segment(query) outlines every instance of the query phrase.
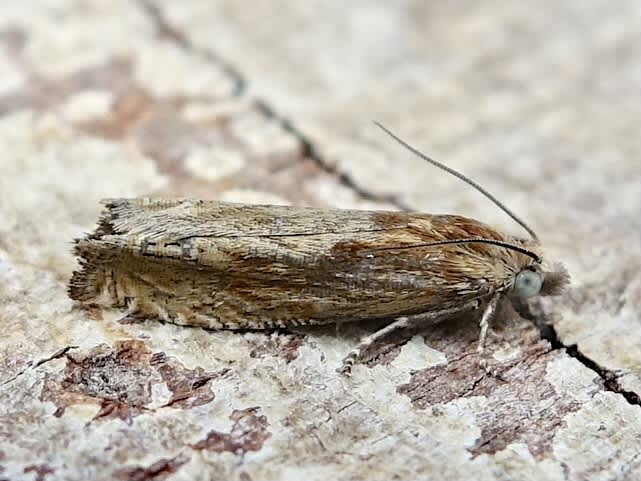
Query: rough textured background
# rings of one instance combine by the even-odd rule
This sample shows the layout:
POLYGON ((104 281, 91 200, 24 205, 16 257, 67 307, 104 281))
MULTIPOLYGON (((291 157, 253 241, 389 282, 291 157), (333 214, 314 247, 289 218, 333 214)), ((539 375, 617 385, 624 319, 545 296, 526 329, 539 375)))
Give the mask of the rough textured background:
POLYGON ((50 480, 59 479, 404 479, 431 476, 441 479, 637 479, 641 478, 641 139, 641 63, 641 5, 638 1, 430 2, 306 2, 168 1, 33 0, 0 5, 0 326, 0 479, 50 480), (531 223, 540 234, 550 258, 564 261, 574 277, 569 294, 539 307, 550 328, 510 316, 491 338, 496 377, 479 370, 474 345, 479 329, 464 321, 420 334, 367 366, 357 365, 349 382, 334 372, 344 354, 375 325, 239 334, 184 328, 152 321, 123 325, 120 312, 78 309, 65 296, 65 284, 75 264, 69 252, 70 240, 93 227, 102 197, 157 195, 352 207, 409 208, 426 211, 466 213, 518 234, 518 227, 471 189, 405 153, 370 124, 379 119, 417 146, 477 179, 531 223))

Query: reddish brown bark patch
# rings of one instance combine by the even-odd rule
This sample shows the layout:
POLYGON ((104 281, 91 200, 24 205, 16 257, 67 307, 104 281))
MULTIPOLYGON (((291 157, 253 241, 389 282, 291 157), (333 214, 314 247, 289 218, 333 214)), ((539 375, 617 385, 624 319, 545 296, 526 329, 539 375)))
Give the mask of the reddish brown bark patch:
POLYGON ((133 84, 133 80, 130 79, 130 83, 119 92, 112 105, 109 114, 105 118, 101 118, 79 124, 78 127, 82 130, 90 134, 114 140, 126 137, 129 133, 148 113, 153 106, 154 99, 149 94, 141 88, 133 84))
POLYGON ((250 352, 250 357, 255 358, 262 358, 268 356, 281 356, 288 364, 298 357, 300 347, 303 343, 305 336, 297 334, 291 334, 273 333, 268 335, 258 334, 261 337, 257 339, 250 339, 250 343, 252 343, 253 347, 250 352))
POLYGON ((7 50, 10 55, 18 55, 23 50, 27 40, 27 33, 22 29, 16 26, 6 26, 0 29, 0 43, 7 50))
POLYGON ((62 104, 75 94, 87 90, 110 90, 117 92, 124 88, 131 83, 132 75, 132 63, 126 58, 114 58, 103 64, 86 68, 64 77, 53 79, 43 77, 34 74, 25 81, 25 85, 0 97, 0 114, 26 108, 43 111, 50 111, 57 106, 62 104))
POLYGON ((92 304, 93 305, 90 305, 86 306, 85 310, 88 316, 92 319, 98 321, 102 321, 104 320, 102 308, 100 306, 92 304))
POLYGON ((35 473, 34 481, 44 481, 47 476, 54 473, 54 469, 46 464, 33 464, 25 467, 23 471, 26 474, 31 472, 35 473))
POLYGON ((501 362, 491 359, 491 352, 498 345, 490 340, 486 357, 491 374, 480 365, 480 359, 476 351, 476 339, 469 339, 446 343, 438 335, 427 341, 434 347, 445 352, 448 359, 447 364, 417 371, 413 373, 409 382, 398 387, 397 391, 408 396, 416 408, 425 409, 433 405, 467 397, 482 396, 487 398, 487 407, 477 415, 476 422, 482 429, 480 437, 469 451, 475 456, 484 453, 493 454, 516 442, 527 444, 532 455, 541 460, 550 451, 553 438, 568 413, 579 409, 581 404, 570 398, 561 396, 545 379, 547 363, 559 357, 566 356, 562 350, 551 351, 547 341, 538 341, 534 327, 523 324, 519 327, 503 332, 504 341, 513 346, 521 348, 521 352, 516 358, 501 362))
POLYGON ((165 479, 170 475, 176 472, 183 465, 190 461, 190 458, 185 455, 181 454, 171 459, 161 459, 147 467, 135 466, 123 468, 115 471, 112 474, 114 478, 129 481, 160 481, 165 479))
POLYGON ((133 340, 117 341, 113 347, 103 344, 86 351, 73 351, 65 354, 67 361, 65 368, 60 372, 46 375, 40 400, 53 402, 57 407, 55 416, 62 416, 69 405, 80 403, 97 403, 101 406, 96 418, 117 418, 128 422, 147 408, 152 401, 151 394, 152 386, 163 382, 172 393, 172 398, 168 404, 174 407, 187 408, 211 402, 215 397, 208 383, 225 372, 212 373, 206 372, 200 367, 192 370, 186 369, 180 362, 161 353, 152 354, 141 341, 133 340))
POLYGON ((166 385, 172 393, 172 397, 166 406, 177 407, 187 409, 209 403, 213 400, 215 396, 208 384, 210 380, 218 378, 229 372, 229 369, 223 369, 217 372, 208 372, 200 367, 190 370, 185 369, 179 364, 169 358, 163 352, 152 355, 151 364, 156 367, 166 385))
POLYGON ((257 414, 260 408, 258 407, 253 407, 240 410, 234 410, 230 416, 230 418, 234 423, 230 432, 226 433, 212 430, 207 434, 206 438, 196 443, 192 447, 199 450, 207 450, 217 452, 222 452, 226 451, 242 455, 247 452, 252 451, 259 451, 262 447, 264 443, 272 434, 267 430, 269 425, 266 416, 257 414))

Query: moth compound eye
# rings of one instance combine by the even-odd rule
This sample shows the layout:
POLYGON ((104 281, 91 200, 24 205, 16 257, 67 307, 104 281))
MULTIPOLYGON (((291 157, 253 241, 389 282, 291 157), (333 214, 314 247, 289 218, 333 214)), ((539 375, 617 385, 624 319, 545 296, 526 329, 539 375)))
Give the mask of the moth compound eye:
POLYGON ((514 289, 515 293, 520 297, 525 298, 533 296, 540 292, 543 282, 543 278, 541 274, 530 270, 522 270, 516 277, 514 289))

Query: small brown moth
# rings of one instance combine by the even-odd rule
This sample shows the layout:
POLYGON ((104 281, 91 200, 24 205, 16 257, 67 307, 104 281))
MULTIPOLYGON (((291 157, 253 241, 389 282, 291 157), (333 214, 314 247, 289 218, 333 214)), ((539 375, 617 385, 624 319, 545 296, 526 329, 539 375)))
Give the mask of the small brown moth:
POLYGON ((569 281, 564 267, 544 268, 537 235, 520 219, 478 184, 413 148, 378 123, 383 130, 416 155, 472 185, 528 231, 530 240, 508 236, 474 219, 459 216, 401 212, 344 210, 264 205, 245 205, 202 200, 116 199, 102 201, 107 206, 94 232, 76 241, 74 252, 79 258, 81 268, 72 275, 68 291, 71 298, 82 303, 129 308, 130 314, 157 318, 173 323, 217 329, 262 329, 386 318, 395 321, 364 339, 344 360, 343 372, 348 373, 356 359, 384 337, 399 329, 446 320, 463 312, 482 309, 479 348, 483 346, 491 319, 501 298, 525 299, 537 295, 557 295, 569 281))

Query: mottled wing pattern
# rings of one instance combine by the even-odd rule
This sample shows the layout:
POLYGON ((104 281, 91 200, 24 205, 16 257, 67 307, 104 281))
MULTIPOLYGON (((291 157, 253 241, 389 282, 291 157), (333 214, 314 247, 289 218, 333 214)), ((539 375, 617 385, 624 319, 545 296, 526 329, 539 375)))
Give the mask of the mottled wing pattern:
POLYGON ((81 269, 73 275, 70 285, 70 296, 78 301, 112 305, 128 305, 134 310, 173 322, 217 328, 244 329, 393 317, 453 307, 475 298, 485 298, 507 282, 528 260, 524 255, 492 245, 472 244, 431 247, 410 247, 440 240, 476 237, 509 240, 496 231, 474 220, 458 216, 369 211, 333 210, 280 206, 254 206, 195 200, 114 199, 106 202, 106 210, 95 232, 77 243, 76 252, 81 261, 81 269))

